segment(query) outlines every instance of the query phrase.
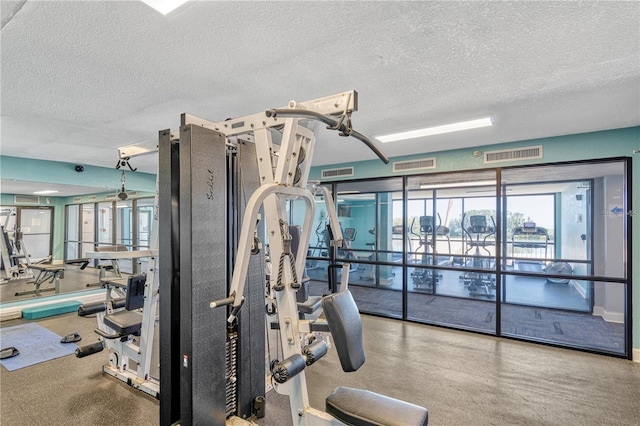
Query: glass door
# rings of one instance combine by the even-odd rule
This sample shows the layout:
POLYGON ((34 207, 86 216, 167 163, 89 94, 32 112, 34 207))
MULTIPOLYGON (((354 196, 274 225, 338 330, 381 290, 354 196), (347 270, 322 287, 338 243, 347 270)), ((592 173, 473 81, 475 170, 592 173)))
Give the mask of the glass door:
POLYGON ((407 182, 407 232, 409 243, 407 249, 407 319, 492 333, 496 332, 496 287, 498 279, 496 272, 497 255, 496 251, 497 235, 496 173, 492 170, 469 173, 441 174, 408 177, 407 182))
POLYGON ((52 254, 52 233, 53 211, 53 207, 18 207, 18 215, 19 231, 22 235, 22 242, 25 253, 29 255, 32 262, 36 262, 45 259, 52 254))
POLYGON ((65 260, 77 259, 80 258, 80 235, 81 231, 80 220, 80 205, 66 205, 65 238, 65 260))
POLYGON ((627 200, 625 163, 621 161, 527 167, 523 169, 506 169, 502 173, 503 248, 501 310, 501 334, 527 339, 617 354, 625 354, 629 345, 626 334, 629 294, 626 258, 627 200))

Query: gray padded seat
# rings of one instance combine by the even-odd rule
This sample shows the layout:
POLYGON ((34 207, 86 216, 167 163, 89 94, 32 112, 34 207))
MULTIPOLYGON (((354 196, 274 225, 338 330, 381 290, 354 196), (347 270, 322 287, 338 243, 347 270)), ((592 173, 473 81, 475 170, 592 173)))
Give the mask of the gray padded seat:
POLYGON ((340 387, 335 389, 326 399, 326 412, 349 425, 358 426, 426 426, 428 422, 428 412, 425 408, 406 402, 364 390, 345 387, 340 387))
POLYGON ((104 324, 112 329, 122 336, 130 334, 139 334, 141 328, 142 318, 142 314, 136 311, 131 311, 123 310, 104 316, 104 324))

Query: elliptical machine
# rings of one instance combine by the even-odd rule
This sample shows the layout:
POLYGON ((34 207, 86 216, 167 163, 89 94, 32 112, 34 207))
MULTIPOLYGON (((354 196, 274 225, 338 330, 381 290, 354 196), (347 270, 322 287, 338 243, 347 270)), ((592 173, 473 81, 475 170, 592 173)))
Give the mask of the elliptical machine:
MULTIPOLYGON (((488 226, 486 217, 483 215, 473 215, 469 216, 469 227, 465 229, 464 224, 465 215, 463 215, 462 221, 462 225, 463 232, 468 236, 468 247, 465 252, 465 258, 472 257, 471 265, 466 264, 476 269, 483 269, 491 267, 491 261, 480 252, 481 247, 490 257, 492 255, 486 246, 495 245, 495 240, 489 240, 490 237, 495 236, 496 225, 493 217, 490 218, 494 226, 488 226), (473 256, 468 253, 475 248, 473 256)), ((495 297, 496 279, 492 274, 476 271, 478 272, 465 272, 460 278, 466 288, 468 286, 469 295, 474 296, 491 298, 495 297)))
MULTIPOLYGON (((419 265, 432 265, 437 253, 434 242, 434 216, 419 216, 419 233, 413 232, 415 221, 414 217, 410 229, 411 234, 416 235, 419 239, 419 243, 416 252, 422 247, 424 247, 423 251, 420 256, 419 265)), ((433 292, 442 275, 430 269, 422 268, 414 268, 411 275, 414 291, 420 291, 433 292)), ((438 214, 439 223, 438 228, 440 227, 441 220, 438 214)))

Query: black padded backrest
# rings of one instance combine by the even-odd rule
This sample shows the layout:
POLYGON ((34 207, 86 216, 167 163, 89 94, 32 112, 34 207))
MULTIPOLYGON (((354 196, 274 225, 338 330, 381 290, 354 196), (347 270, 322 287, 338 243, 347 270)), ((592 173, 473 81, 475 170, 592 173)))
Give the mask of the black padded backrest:
POLYGON ((469 217, 470 227, 470 232, 475 233, 483 233, 488 232, 487 221, 485 216, 481 215, 473 215, 469 217))
POLYGON ((300 238, 301 234, 301 230, 300 226, 296 225, 290 225, 289 228, 289 234, 290 234, 292 238, 291 243, 291 251, 295 257, 295 254, 296 256, 299 246, 300 238))
POLYGON ((345 228, 343 234, 343 239, 346 241, 355 241, 357 233, 357 230, 354 228, 345 228))
POLYGON ((365 355, 363 341, 362 323, 357 306, 350 291, 346 290, 341 292, 336 293, 323 297, 322 304, 326 319, 336 347, 343 371, 348 372, 352 372, 357 370, 365 363, 365 355))
MULTIPOLYGON (((289 233, 292 239, 291 242, 291 251, 295 257, 297 254, 301 237, 301 227, 297 225, 289 225, 289 233)), ((303 303, 307 301, 309 296, 308 284, 308 280, 306 280, 306 270, 305 268, 301 281, 301 286, 296 293, 296 301, 299 303, 303 303)))
POLYGON ((127 284, 127 292, 125 302, 125 310, 133 310, 142 308, 144 304, 144 294, 146 279, 146 275, 140 274, 136 275, 129 276, 127 284))
POLYGON ((420 231, 423 233, 431 233, 433 232, 434 222, 434 217, 432 216, 420 216, 419 220, 420 224, 420 231))

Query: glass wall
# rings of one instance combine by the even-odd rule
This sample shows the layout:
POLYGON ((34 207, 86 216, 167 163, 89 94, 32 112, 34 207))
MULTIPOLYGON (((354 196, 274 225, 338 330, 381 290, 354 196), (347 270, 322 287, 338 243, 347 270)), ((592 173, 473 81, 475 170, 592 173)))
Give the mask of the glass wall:
POLYGON ((407 319, 494 333, 496 329, 495 303, 496 285, 496 184, 495 171, 482 172, 413 176, 407 179, 408 211, 407 219, 410 244, 407 263, 409 287, 407 319))
MULTIPOLYGON (((86 257, 86 253, 95 250, 96 236, 96 223, 95 219, 96 215, 95 213, 96 205, 92 203, 87 204, 83 204, 80 206, 81 212, 81 241, 80 241, 82 253, 82 257, 86 257)), ((75 224, 69 222, 69 217, 67 217, 67 229, 71 229, 75 224)))
POLYGON ((80 205, 67 205, 65 209, 65 253, 64 255, 66 260, 77 259, 82 257, 80 253, 81 247, 80 234, 82 229, 80 219, 80 205))
POLYGON ((625 355, 628 350, 627 327, 628 302, 627 261, 627 190, 625 161, 546 166, 502 171, 502 197, 505 221, 504 260, 502 267, 502 334, 625 355))
POLYGON ((342 249, 337 250, 336 261, 350 261, 349 285, 359 308, 366 312, 401 318, 403 314, 403 242, 397 238, 398 227, 403 227, 404 211, 402 204, 398 205, 394 200, 403 200, 403 182, 400 178, 353 183, 340 183, 336 186, 339 221, 343 230, 344 244, 342 249))
POLYGON ((31 262, 35 262, 43 260, 52 254, 52 238, 53 208, 41 206, 37 207, 21 206, 0 206, 0 223, 7 234, 3 236, 7 241, 7 246, 14 256, 17 262, 26 262, 23 257, 28 257, 31 262))
POLYGON ((628 220, 630 185, 628 181, 627 159, 615 159, 610 161, 546 165, 344 182, 331 184, 345 241, 342 247, 331 250, 323 233, 326 225, 326 208, 319 202, 316 213, 316 238, 309 247, 308 269, 312 282, 321 282, 325 291, 330 280, 327 265, 349 263, 349 286, 361 312, 554 344, 621 356, 630 356, 629 305, 628 220))
POLYGON ((136 199, 136 208, 137 220, 133 223, 138 226, 134 234, 134 244, 140 249, 149 249, 151 245, 151 236, 153 220, 154 199, 150 198, 136 199))
POLYGON ((97 245, 111 245, 113 240, 113 202, 102 202, 97 204, 97 212, 96 219, 97 217, 96 230, 97 239, 96 241, 97 245))

